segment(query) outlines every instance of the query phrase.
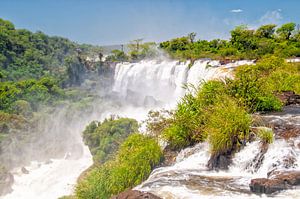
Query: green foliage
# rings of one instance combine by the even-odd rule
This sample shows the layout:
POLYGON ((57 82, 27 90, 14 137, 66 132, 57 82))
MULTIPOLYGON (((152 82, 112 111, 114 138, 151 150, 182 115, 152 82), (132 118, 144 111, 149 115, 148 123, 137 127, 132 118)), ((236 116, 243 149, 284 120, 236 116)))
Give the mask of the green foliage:
POLYGON ((83 133, 83 138, 85 143, 89 146, 90 150, 93 155, 94 161, 96 163, 103 163, 112 158, 114 154, 118 149, 120 145, 130 134, 138 131, 138 124, 136 120, 127 118, 122 118, 114 119, 113 117, 109 119, 105 119, 102 123, 92 122, 87 126, 83 133))
POLYGON ((152 169, 160 162, 162 155, 161 149, 154 139, 140 134, 131 134, 121 146, 115 158, 101 166, 95 168, 89 173, 85 179, 80 182, 76 188, 76 196, 80 199, 91 198, 89 199, 110 198, 112 195, 117 194, 129 188, 131 188, 139 184, 149 176, 152 169))
POLYGON ((123 51, 115 49, 116 50, 111 51, 112 55, 108 56, 106 59, 106 61, 118 62, 122 62, 130 60, 129 59, 129 58, 123 51))
POLYGON ((171 148, 176 149, 180 149, 185 147, 191 145, 196 142, 203 141, 207 136, 206 132, 203 131, 204 126, 207 119, 206 115, 204 114, 208 109, 208 107, 221 102, 224 94, 225 94, 225 86, 223 82, 219 81, 212 80, 202 84, 198 92, 194 95, 191 93, 186 94, 178 105, 173 117, 170 121, 168 127, 162 131, 163 136, 169 143, 171 148))
POLYGON ((280 28, 279 27, 276 31, 279 35, 281 39, 289 40, 291 36, 293 31, 295 30, 296 24, 294 23, 285 23, 287 24, 283 24, 280 28))
POLYGON ((275 29, 276 25, 274 24, 267 24, 269 25, 264 25, 260 27, 256 30, 256 35, 260 37, 271 38, 272 38, 275 32, 275 29))
POLYGON ((0 110, 5 110, 3 111, 11 112, 27 114, 30 109, 36 110, 38 108, 38 104, 44 103, 44 104, 53 102, 55 100, 63 97, 63 90, 60 89, 57 84, 58 84, 57 80, 50 77, 45 77, 38 80, 30 79, 17 82, 2 82, 0 85, 0 110), (29 107, 28 102, 30 105, 29 107))
POLYGON ((204 131, 208 134, 208 138, 210 145, 212 153, 213 154, 226 152, 227 150, 231 150, 234 144, 236 144, 239 136, 248 134, 251 122, 251 118, 244 108, 239 106, 235 100, 225 97, 227 98, 223 98, 222 103, 219 103, 211 107, 211 109, 205 113, 208 119, 204 127, 204 131))
POLYGON ((261 60, 254 66, 242 66, 238 68, 235 75, 235 79, 228 84, 230 88, 229 93, 247 106, 248 106, 251 111, 276 111, 281 110, 282 105, 280 101, 274 95, 277 90, 275 87, 277 87, 280 85, 271 85, 272 82, 269 77, 275 73, 273 72, 281 68, 287 69, 286 64, 283 59, 272 56, 261 60))
POLYGON ((235 72, 235 79, 226 79, 225 82, 217 80, 212 80, 204 83, 197 89, 192 92, 187 93, 181 100, 173 114, 167 118, 161 117, 157 117, 152 124, 147 125, 155 128, 156 134, 161 134, 164 139, 168 142, 170 148, 175 149, 180 149, 205 140, 208 138, 213 154, 223 153, 236 147, 240 138, 248 133, 251 120, 248 113, 259 111, 280 111, 283 105, 276 95, 283 91, 290 91, 299 92, 300 80, 300 64, 291 63, 287 63, 284 59, 273 56, 267 56, 262 59, 255 65, 239 67, 235 72))
POLYGON ((229 41, 217 39, 211 41, 201 40, 195 41, 195 33, 191 33, 187 36, 173 39, 169 41, 161 42, 159 46, 171 55, 171 57, 183 60, 189 59, 193 61, 193 60, 201 58, 224 59, 259 59, 266 55, 273 54, 275 53, 277 56, 286 57, 300 56, 300 47, 299 43, 300 39, 300 33, 295 31, 295 23, 287 23, 276 29, 276 25, 272 24, 267 24, 260 27, 256 30, 253 30, 244 25, 238 26, 231 31, 231 37, 229 41))
POLYGON ((272 143, 274 139, 274 135, 272 129, 268 128, 262 128, 258 130, 257 134, 259 138, 260 138, 262 142, 266 144, 270 144, 272 143))

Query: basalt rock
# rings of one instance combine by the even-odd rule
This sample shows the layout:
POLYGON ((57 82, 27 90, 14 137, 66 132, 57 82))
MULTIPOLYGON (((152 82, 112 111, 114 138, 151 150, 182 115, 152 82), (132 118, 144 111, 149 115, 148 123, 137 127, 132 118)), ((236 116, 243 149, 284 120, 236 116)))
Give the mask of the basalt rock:
POLYGON ((287 189, 294 187, 292 186, 300 185, 300 171, 284 171, 280 172, 272 172, 269 177, 270 178, 262 178, 252 179, 250 185, 249 184, 251 192, 262 194, 262 193, 269 194, 279 191, 287 189))
POLYGON ((286 105, 296 104, 300 104, 300 95, 295 94, 293 91, 284 91, 279 94, 277 94, 278 98, 286 105))
POLYGON ((153 194, 145 192, 143 192, 135 190, 129 190, 125 191, 117 195, 112 197, 111 199, 160 199, 160 197, 156 196, 153 194))
POLYGON ((211 156, 208 162, 207 166, 209 170, 213 170, 214 169, 218 170, 219 169, 223 170, 227 170, 232 161, 231 156, 232 155, 228 153, 226 154, 216 154, 211 156))

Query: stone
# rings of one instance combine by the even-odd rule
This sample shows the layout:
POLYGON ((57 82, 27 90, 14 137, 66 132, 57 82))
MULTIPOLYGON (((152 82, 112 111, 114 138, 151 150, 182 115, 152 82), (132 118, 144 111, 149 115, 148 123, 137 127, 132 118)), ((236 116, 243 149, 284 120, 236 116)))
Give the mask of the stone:
POLYGON ((217 170, 219 169, 223 170, 227 170, 232 161, 231 156, 230 154, 215 154, 217 155, 212 155, 209 160, 207 166, 209 170, 213 170, 213 169, 217 170))
POLYGON ((24 167, 22 167, 21 170, 22 173, 25 174, 29 174, 29 171, 24 167))
POLYGON ((0 166, 0 196, 3 195, 4 195, 11 192, 12 190, 12 188, 11 187, 14 182, 14 178, 12 174, 5 169, 4 167, 0 166))
POLYGON ((300 95, 295 94, 293 91, 284 91, 279 94, 277 94, 277 97, 286 105, 296 104, 300 104, 300 95))
POLYGON ((160 199, 160 197, 156 196, 153 194, 145 192, 143 192, 135 190, 129 190, 125 191, 115 196, 111 197, 111 199, 160 199))
POLYGON ((270 173, 268 178, 260 178, 252 179, 250 185, 249 184, 251 192, 262 194, 262 193, 266 194, 270 194, 279 191, 292 188, 293 186, 300 185, 300 171, 275 171, 277 172, 272 172, 270 173))

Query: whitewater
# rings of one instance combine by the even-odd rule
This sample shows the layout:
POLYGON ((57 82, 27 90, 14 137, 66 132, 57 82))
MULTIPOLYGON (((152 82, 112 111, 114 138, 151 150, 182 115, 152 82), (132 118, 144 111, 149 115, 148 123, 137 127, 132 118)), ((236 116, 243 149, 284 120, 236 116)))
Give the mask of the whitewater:
MULTIPOLYGON (((75 150, 80 152, 73 156, 71 148, 66 149, 64 157, 59 159, 50 157, 48 162, 42 162, 32 159, 30 165, 23 165, 28 171, 27 175, 22 171, 22 167, 17 167, 12 170, 14 177, 13 192, 2 197, 6 199, 27 198, 50 199, 72 194, 78 177, 85 170, 92 165, 92 157, 86 145, 82 142, 81 133, 87 124, 94 120, 102 120, 112 114, 121 116, 134 118, 141 122, 146 119, 149 110, 170 109, 174 108, 186 91, 185 86, 190 85, 196 86, 200 83, 212 79, 223 79, 227 77, 232 78, 232 71, 236 66, 255 63, 251 61, 238 61, 222 65, 219 61, 207 60, 197 60, 191 68, 188 62, 183 62, 168 60, 145 60, 135 63, 119 63, 114 67, 113 85, 109 94, 118 98, 119 102, 111 101, 106 104, 94 104, 93 112, 88 115, 77 116, 71 121, 64 123, 63 129, 58 121, 55 136, 63 135, 67 132, 68 136, 73 138, 68 140, 80 148, 75 150)), ((250 143, 234 156, 233 163, 227 172, 207 171, 206 166, 209 156, 209 148, 206 142, 180 152, 173 166, 154 169, 149 179, 134 189, 151 192, 163 198, 238 198, 245 197, 254 199, 259 197, 250 193, 248 184, 252 177, 266 177, 267 172, 271 170, 274 162, 279 161, 282 156, 278 156, 278 151, 283 155, 292 153, 300 167, 300 151, 295 146, 300 142, 298 138, 292 145, 282 140, 276 140, 270 147, 265 155, 265 159, 258 171, 254 172, 247 166, 259 152, 258 141, 250 143)), ((275 196, 279 198, 295 198, 300 192, 296 190, 289 190, 275 196)), ((55 118, 58 114, 64 118, 64 114, 53 113, 55 118)), ((62 117, 60 121, 66 121, 62 117)))

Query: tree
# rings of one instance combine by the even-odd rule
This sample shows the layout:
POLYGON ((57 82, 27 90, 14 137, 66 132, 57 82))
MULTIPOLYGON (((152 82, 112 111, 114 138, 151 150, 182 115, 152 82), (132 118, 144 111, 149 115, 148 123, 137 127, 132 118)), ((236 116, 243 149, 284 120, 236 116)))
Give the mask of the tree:
POLYGON ((272 38, 273 34, 274 34, 276 25, 274 24, 266 24, 268 25, 264 25, 258 28, 255 33, 256 33, 257 36, 262 37, 268 38, 272 38))
POLYGON ((289 40, 291 36, 293 31, 295 30, 296 24, 291 22, 292 23, 287 23, 282 25, 281 27, 276 30, 276 32, 279 36, 282 39, 289 40))
POLYGON ((256 39, 254 36, 254 30, 250 30, 244 25, 240 25, 242 26, 238 26, 233 30, 231 32, 231 38, 230 40, 233 46, 237 48, 239 50, 244 51, 248 50, 252 50, 256 49, 257 45, 256 39))
POLYGON ((194 32, 191 33, 190 34, 189 32, 188 37, 191 43, 194 43, 196 35, 196 33, 194 32))
POLYGON ((129 45, 128 46, 131 51, 135 51, 139 52, 140 48, 140 44, 142 43, 143 39, 137 39, 132 41, 131 41, 129 45))

